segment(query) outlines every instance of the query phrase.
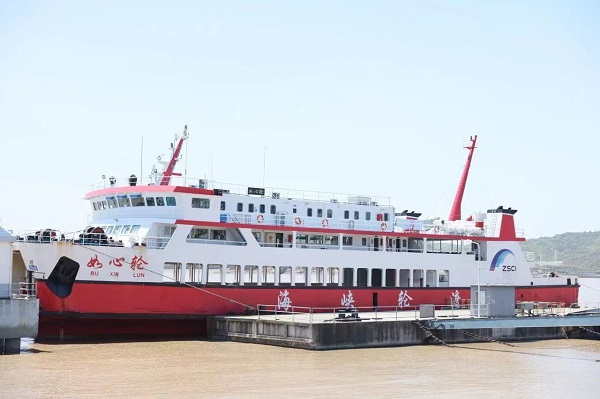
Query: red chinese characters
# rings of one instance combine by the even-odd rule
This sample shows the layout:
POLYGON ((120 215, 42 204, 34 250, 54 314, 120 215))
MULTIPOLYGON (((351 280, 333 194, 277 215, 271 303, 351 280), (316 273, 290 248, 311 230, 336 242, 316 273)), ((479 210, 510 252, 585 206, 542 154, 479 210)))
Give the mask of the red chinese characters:
POLYGON ((92 256, 90 260, 87 264, 87 267, 98 269, 103 267, 103 264, 98 260, 98 256, 96 254, 93 258, 92 256))
POLYGON ((109 264, 111 264, 118 267, 122 267, 122 262, 126 261, 125 260, 125 258, 121 257, 119 258, 115 258, 110 261, 109 260, 109 264))
POLYGON ((144 261, 142 256, 134 256, 131 261, 131 269, 135 271, 137 267, 138 270, 143 270, 145 265, 149 264, 145 261, 144 261))

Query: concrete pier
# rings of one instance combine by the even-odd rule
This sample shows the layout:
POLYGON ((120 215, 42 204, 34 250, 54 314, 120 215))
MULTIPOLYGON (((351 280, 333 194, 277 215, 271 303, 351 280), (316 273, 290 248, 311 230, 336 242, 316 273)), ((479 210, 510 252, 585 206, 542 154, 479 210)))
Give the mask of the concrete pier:
POLYGON ((523 341, 570 338, 600 339, 600 315, 564 315, 568 310, 562 309, 563 315, 556 315, 539 317, 483 318, 472 318, 469 310, 436 311, 434 318, 421 318, 415 311, 401 312, 361 312, 358 319, 339 318, 332 314, 287 314, 244 316, 221 316, 210 319, 208 325, 210 339, 255 343, 313 350, 320 350, 438 344, 450 344, 483 342, 495 340, 506 341, 523 341))
POLYGON ((35 283, 26 281, 23 277, 26 273, 22 270, 18 273, 13 270, 13 256, 12 243, 15 238, 0 226, 0 355, 7 354, 16 354, 20 352, 20 339, 26 337, 35 337, 38 331, 39 309, 39 301, 36 297, 35 283))

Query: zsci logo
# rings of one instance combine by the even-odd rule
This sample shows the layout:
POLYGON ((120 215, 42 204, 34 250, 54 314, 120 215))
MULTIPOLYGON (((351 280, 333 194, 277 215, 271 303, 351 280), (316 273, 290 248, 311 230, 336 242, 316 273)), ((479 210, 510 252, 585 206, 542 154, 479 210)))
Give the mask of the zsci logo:
POLYGON ((513 252, 508 249, 502 249, 497 252, 492 261, 490 267, 489 271, 494 271, 498 268, 501 268, 503 272, 516 271, 516 266, 514 263, 515 258, 513 252), (512 260, 511 264, 505 264, 505 261, 508 255, 512 256, 508 260, 512 260))

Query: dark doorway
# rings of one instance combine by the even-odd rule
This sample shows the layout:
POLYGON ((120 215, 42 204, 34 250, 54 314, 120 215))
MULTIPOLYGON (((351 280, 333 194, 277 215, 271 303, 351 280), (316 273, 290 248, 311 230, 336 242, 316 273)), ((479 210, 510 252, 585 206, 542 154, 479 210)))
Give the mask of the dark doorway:
POLYGON ((377 237, 375 237, 373 241, 374 243, 374 251, 379 251, 379 238, 377 237))
POLYGON ((373 306, 374 310, 376 310, 378 305, 378 294, 379 293, 375 292, 373 294, 373 306))
POLYGON ((276 233, 276 246, 278 247, 282 247, 283 245, 283 238, 284 234, 282 233, 276 233))

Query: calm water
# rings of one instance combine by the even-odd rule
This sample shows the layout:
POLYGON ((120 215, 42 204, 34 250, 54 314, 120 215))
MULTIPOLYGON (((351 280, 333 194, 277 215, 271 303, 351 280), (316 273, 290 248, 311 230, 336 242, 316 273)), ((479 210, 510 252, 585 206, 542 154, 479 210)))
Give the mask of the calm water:
MULTIPOLYGON (((316 352, 229 342, 159 342, 71 345, 45 345, 26 342, 22 356, 0 356, 0 398, 99 397, 319 397, 329 396, 360 397, 415 397, 418 393, 433 397, 481 397, 485 395, 522 398, 533 397, 555 398, 566 397, 600 398, 600 361, 600 341, 576 340, 557 340, 516 344, 516 348, 493 343, 466 345, 456 348, 425 346, 316 352)), ((581 301, 600 302, 600 279, 583 279, 581 301)))

